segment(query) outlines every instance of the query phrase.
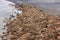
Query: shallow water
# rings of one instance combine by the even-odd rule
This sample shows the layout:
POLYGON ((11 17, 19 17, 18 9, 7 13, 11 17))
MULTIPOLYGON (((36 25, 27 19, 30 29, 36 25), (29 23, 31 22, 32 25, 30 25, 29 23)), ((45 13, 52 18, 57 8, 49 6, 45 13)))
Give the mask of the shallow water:
POLYGON ((22 3, 26 4, 24 3, 31 4, 32 4, 36 6, 41 9, 45 10, 45 12, 52 12, 48 14, 60 15, 60 0, 44 0, 46 1, 42 0, 8 0, 15 3, 20 3, 20 4, 22 3))
MULTIPOLYGON (((5 23, 3 22, 4 18, 10 17, 9 16, 11 12, 12 14, 12 10, 13 8, 7 5, 11 3, 12 5, 13 3, 12 2, 8 2, 8 1, 3 0, 1 1, 0 2, 0 37, 2 34, 2 32, 6 32, 6 30, 3 30, 5 23)), ((1 37, 0 39, 1 40, 1 37)))
POLYGON ((15 9, 13 8, 15 7, 8 4, 14 4, 14 3, 7 1, 3 0, 1 1, 0 2, 0 35, 2 35, 2 32, 6 32, 6 30, 3 30, 5 23, 3 22, 5 19, 6 17, 8 19, 10 16, 11 15, 13 14, 15 17, 16 13, 13 12, 19 12, 20 14, 20 11, 18 11, 15 9))
MULTIPOLYGON (((7 1, 3 0, 1 1, 0 2, 0 35, 1 35, 3 31, 7 31, 6 30, 2 30, 3 27, 5 23, 3 22, 4 18, 10 17, 8 16, 13 13, 12 10, 13 9, 15 8, 9 6, 8 4, 14 4, 14 3, 7 1)), ((28 4, 32 4, 36 6, 41 9, 42 9, 46 12, 50 14, 52 14, 59 15, 60 17, 60 2, 58 3, 43 3, 37 2, 39 3, 35 2, 31 3, 31 2, 28 4)), ((18 1, 17 1, 19 3, 23 3, 18 1)), ((1 39, 0 38, 0 40, 1 40, 1 39)))

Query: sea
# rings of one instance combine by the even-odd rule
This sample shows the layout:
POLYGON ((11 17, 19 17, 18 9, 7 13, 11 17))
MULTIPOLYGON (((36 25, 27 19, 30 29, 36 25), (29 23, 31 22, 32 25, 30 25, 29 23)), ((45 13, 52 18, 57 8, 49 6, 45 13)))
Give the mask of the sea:
MULTIPOLYGON (((13 4, 20 3, 18 4, 25 3, 26 3, 34 5, 38 8, 42 10, 44 10, 44 12, 48 14, 60 16, 60 2, 28 2, 24 1, 26 2, 18 1, 11 1, 1 0, 0 3, 0 37, 2 34, 2 32, 6 32, 5 28, 3 31, 4 25, 7 24, 3 22, 5 18, 7 18, 12 14, 15 12, 11 11, 15 8, 11 6, 9 6, 9 4, 13 4)), ((0 40, 2 40, 1 37, 0 40)))

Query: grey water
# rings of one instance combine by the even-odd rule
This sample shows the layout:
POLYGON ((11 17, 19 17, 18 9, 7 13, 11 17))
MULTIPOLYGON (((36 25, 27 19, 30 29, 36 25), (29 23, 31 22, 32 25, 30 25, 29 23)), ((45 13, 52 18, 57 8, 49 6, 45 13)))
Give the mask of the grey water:
POLYGON ((12 12, 13 7, 10 7, 9 4, 20 3, 25 3, 32 4, 41 9, 50 14, 54 14, 60 16, 60 2, 32 2, 22 1, 18 0, 20 1, 12 0, 8 0, 10 1, 2 0, 4 1, 0 1, 0 35, 1 35, 3 31, 6 31, 1 29, 3 28, 3 27, 5 23, 3 22, 4 18, 5 18, 9 17, 9 15, 14 12, 12 12))
POLYGON ((32 4, 41 9, 45 10, 45 12, 50 12, 50 14, 60 15, 60 0, 44 0, 46 1, 42 0, 7 0, 14 3, 22 4, 20 3, 26 4, 24 3, 28 4, 32 4))
MULTIPOLYGON (((44 10, 45 12, 49 13, 49 11, 51 15, 52 14, 60 15, 60 2, 42 2, 38 1, 40 2, 35 1, 37 2, 33 1, 34 2, 28 1, 27 3, 27 0, 23 1, 25 0, 21 1, 23 0, 7 0, 9 1, 4 0, 2 1, 0 1, 0 20, 1 22, 2 20, 2 19, 9 16, 12 12, 13 7, 8 6, 8 4, 15 3, 25 3, 32 4, 39 8, 44 10)), ((0 26, 2 23, 0 22, 0 26)), ((1 28, 0 27, 0 29, 1 29, 1 28)))
POLYGON ((6 32, 6 30, 4 28, 3 30, 5 23, 3 22, 4 18, 10 17, 9 16, 12 12, 12 10, 13 8, 7 5, 11 4, 13 3, 8 1, 2 0, 0 0, 0 40, 3 40, 1 38, 2 32, 6 32))

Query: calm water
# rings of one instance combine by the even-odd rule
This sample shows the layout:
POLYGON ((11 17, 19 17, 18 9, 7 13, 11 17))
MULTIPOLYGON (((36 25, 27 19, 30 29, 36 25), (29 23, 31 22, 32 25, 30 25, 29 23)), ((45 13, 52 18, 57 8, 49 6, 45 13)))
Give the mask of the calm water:
POLYGON ((8 0, 15 3, 23 3, 32 4, 40 8, 41 9, 45 10, 45 12, 53 12, 49 14, 51 14, 60 15, 60 0, 44 0, 46 1, 42 0, 8 0))
MULTIPOLYGON (((6 30, 2 30, 3 26, 5 23, 3 22, 4 18, 10 17, 9 16, 12 12, 13 14, 12 9, 14 8, 7 5, 9 4, 13 4, 13 3, 8 1, 2 0, 4 1, 0 1, 0 35, 1 35, 3 31, 7 31, 6 30)), ((29 3, 32 4, 38 7, 39 8, 43 9, 44 11, 48 13, 49 12, 53 12, 49 14, 53 14, 60 15, 60 3, 39 3, 35 2, 33 3, 29 3)), ((16 2, 21 3, 19 1, 16 2)), ((1 39, 0 38, 0 40, 1 40, 1 39)))

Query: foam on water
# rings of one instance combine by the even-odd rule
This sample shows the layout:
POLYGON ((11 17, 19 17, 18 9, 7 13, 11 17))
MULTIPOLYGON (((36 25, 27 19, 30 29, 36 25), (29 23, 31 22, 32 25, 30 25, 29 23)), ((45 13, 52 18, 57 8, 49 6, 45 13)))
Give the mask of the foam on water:
MULTIPOLYGON (((7 31, 2 29, 5 24, 3 21, 5 17, 6 18, 9 17, 10 13, 11 14, 17 15, 13 13, 15 12, 11 12, 13 11, 11 10, 15 8, 8 6, 8 4, 14 4, 14 3, 4 0, 0 0, 0 35, 1 35, 3 31, 7 31)), ((47 12, 58 12, 54 14, 58 15, 56 14, 60 15, 60 3, 47 3, 49 4, 45 3, 36 3, 38 2, 32 3, 30 1, 30 3, 35 5, 40 8, 40 7, 47 12), (52 10, 49 10, 50 9, 52 10), (54 10, 56 11, 53 11, 54 10)), ((19 1, 16 2, 21 3, 19 1)), ((18 11, 16 10, 15 10, 16 12, 18 11)), ((55 13, 50 13, 53 14, 55 13)), ((19 10, 18 12, 20 12, 19 10)), ((21 10, 21 12, 22 12, 22 11, 21 10)), ((0 40, 1 40, 1 39, 0 38, 0 40)))
MULTIPOLYGON (((5 23, 3 22, 4 18, 7 18, 12 12, 12 10, 13 8, 7 5, 11 4, 15 4, 13 3, 8 1, 2 0, 0 0, 0 37, 2 34, 2 32, 6 32, 6 30, 3 30, 5 23)), ((0 40, 2 40, 1 37, 0 40)))

